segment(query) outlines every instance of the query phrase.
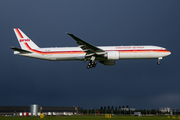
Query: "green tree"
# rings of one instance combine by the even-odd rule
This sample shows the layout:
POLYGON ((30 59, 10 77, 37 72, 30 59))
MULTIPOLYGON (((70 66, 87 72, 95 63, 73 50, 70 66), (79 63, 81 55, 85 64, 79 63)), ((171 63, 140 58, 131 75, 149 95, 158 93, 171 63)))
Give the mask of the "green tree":
POLYGON ((115 107, 111 106, 111 110, 114 110, 114 108, 115 107))
POLYGON ((107 113, 106 106, 104 106, 104 113, 106 114, 107 113))
POLYGON ((119 113, 120 115, 121 113, 121 106, 118 107, 119 113))
POLYGON ((116 115, 118 112, 118 110, 116 106, 114 112, 116 115))

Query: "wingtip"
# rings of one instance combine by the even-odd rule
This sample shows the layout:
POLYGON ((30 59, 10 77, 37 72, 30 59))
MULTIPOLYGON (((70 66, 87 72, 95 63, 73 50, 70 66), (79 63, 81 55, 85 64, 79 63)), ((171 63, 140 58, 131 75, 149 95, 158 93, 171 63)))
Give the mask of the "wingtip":
POLYGON ((66 34, 70 35, 69 34, 71 33, 66 32, 66 34))
POLYGON ((12 46, 11 45, 10 49, 16 48, 12 46))

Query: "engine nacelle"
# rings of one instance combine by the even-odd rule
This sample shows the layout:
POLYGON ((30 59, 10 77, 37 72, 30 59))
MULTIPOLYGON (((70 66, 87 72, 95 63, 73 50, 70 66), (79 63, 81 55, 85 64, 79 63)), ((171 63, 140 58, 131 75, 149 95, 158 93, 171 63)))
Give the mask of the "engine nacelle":
POLYGON ((106 61, 100 61, 102 64, 107 65, 115 65, 115 61, 113 60, 108 60, 106 61))
POLYGON ((118 60, 120 57, 120 53, 117 51, 108 51, 106 54, 107 60, 118 60))

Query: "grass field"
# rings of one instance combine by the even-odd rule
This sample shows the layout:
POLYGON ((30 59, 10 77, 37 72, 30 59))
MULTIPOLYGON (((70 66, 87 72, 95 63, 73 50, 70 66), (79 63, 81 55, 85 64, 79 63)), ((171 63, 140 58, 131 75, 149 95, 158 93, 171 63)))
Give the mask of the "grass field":
POLYGON ((144 116, 140 117, 134 116, 112 116, 112 118, 106 118, 103 116, 45 116, 44 118, 40 119, 40 117, 10 117, 0 116, 0 120, 171 120, 169 119, 177 120, 175 119, 179 120, 178 119, 177 115, 175 118, 170 117, 172 118, 167 118, 167 116, 144 116))

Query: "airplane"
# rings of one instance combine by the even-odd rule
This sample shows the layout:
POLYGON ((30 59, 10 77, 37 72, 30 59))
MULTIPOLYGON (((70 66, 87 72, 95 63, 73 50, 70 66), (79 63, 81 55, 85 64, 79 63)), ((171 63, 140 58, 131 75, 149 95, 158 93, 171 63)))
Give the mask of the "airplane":
POLYGON ((68 33, 67 34, 71 36, 77 43, 79 47, 61 47, 41 48, 39 47, 28 37, 18 28, 13 28, 21 48, 13 47, 10 48, 14 50, 14 54, 18 55, 23 56, 40 59, 54 61, 69 61, 74 60, 85 61, 89 61, 88 66, 87 64, 87 69, 96 67, 97 63, 97 62, 101 63, 105 65, 115 65, 115 61, 121 59, 158 59, 157 65, 158 64, 159 65, 162 58, 171 54, 172 53, 165 48, 157 46, 152 46, 148 45, 144 46, 95 46, 79 38, 72 34, 68 33))

